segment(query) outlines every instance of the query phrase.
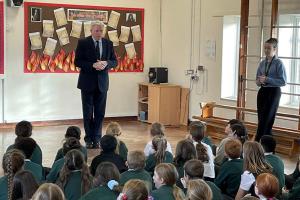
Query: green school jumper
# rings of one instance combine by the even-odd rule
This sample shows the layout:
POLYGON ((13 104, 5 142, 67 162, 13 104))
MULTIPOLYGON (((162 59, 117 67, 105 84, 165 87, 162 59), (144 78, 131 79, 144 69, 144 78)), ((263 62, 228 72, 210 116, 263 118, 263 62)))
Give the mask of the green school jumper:
POLYGON ((27 159, 25 159, 24 169, 30 171, 33 175, 35 178, 37 182, 37 183, 41 183, 44 180, 43 175, 43 170, 42 166, 39 165, 27 159))
POLYGON ((81 196, 81 171, 79 170, 77 170, 70 173, 69 179, 64 187, 64 193, 67 200, 78 200, 81 196))
MULTIPOLYGON (((42 166, 42 153, 41 149, 37 143, 36 146, 31 156, 30 160, 33 162, 42 166)), ((10 145, 7 149, 7 151, 13 149, 14 147, 14 145, 10 145)))
POLYGON ((184 188, 181 182, 181 178, 185 177, 184 176, 184 164, 182 161, 180 162, 176 165, 175 164, 178 174, 178 178, 176 182, 176 185, 183 190, 184 188))
POLYGON ((175 200, 173 193, 173 188, 172 186, 162 185, 160 188, 153 191, 152 191, 151 195, 154 199, 155 200, 175 200))
POLYGON ((292 175, 293 177, 296 181, 293 186, 291 190, 287 193, 283 194, 283 199, 286 200, 300 200, 300 173, 298 169, 298 165, 297 163, 297 168, 295 170, 292 175))
POLYGON ((46 178, 47 182, 55 183, 57 180, 59 176, 59 174, 64 164, 64 158, 63 158, 61 159, 60 159, 55 162, 54 163, 52 166, 52 167, 49 173, 46 178))
MULTIPOLYGON (((149 172, 152 177, 154 173, 154 171, 156 164, 155 154, 151 154, 151 156, 150 154, 146 160, 146 163, 145 170, 149 172)), ((166 151, 164 163, 173 163, 173 156, 170 152, 166 151)))
POLYGON ((7 176, 4 176, 0 178, 0 200, 7 200, 8 198, 8 191, 7 191, 8 189, 7 176))
POLYGON ((243 174, 243 160, 241 159, 232 159, 234 160, 229 160, 224 163, 221 165, 219 173, 214 182, 215 182, 216 186, 218 186, 224 194, 228 195, 234 198, 239 188, 241 179, 241 175, 243 174))
MULTIPOLYGON (((64 157, 63 152, 63 148, 60 148, 57 152, 54 162, 64 157)), ((81 145, 80 151, 83 153, 85 161, 87 161, 87 151, 86 147, 82 146, 81 145)))
POLYGON ((121 174, 119 182, 121 186, 125 185, 126 182, 132 179, 137 179, 145 181, 148 187, 149 191, 153 190, 152 189, 152 178, 150 174, 145 170, 143 169, 139 169, 141 170, 130 170, 126 171, 121 174))
POLYGON ((273 171, 274 175, 278 178, 280 190, 278 191, 282 191, 281 190, 285 185, 284 167, 284 163, 283 162, 277 155, 271 154, 270 155, 266 155, 265 157, 268 163, 273 167, 273 171))
POLYGON ((87 193, 83 196, 82 196, 80 200, 116 200, 119 194, 111 190, 106 186, 100 186, 94 189, 93 189, 87 193))
POLYGON ((127 161, 128 150, 125 143, 122 141, 120 141, 119 151, 119 155, 123 158, 124 161, 127 161))
POLYGON ((212 192, 213 196, 212 200, 218 200, 223 199, 221 191, 214 183, 209 181, 205 181, 209 186, 212 192))

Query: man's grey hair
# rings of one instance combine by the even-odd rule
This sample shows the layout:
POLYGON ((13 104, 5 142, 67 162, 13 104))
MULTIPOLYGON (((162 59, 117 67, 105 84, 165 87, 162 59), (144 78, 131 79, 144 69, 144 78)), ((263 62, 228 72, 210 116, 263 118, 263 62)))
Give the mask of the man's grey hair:
POLYGON ((100 21, 93 21, 95 22, 91 22, 91 30, 96 26, 100 26, 103 30, 104 26, 104 23, 100 21))

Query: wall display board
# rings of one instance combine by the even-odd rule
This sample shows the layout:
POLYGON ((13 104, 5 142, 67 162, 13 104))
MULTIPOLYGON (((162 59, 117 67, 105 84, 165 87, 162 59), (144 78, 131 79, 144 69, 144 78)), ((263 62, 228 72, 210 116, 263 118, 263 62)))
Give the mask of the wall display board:
POLYGON ((79 39, 90 36, 90 28, 92 23, 96 23, 100 21, 104 24, 104 37, 112 41, 118 61, 118 66, 110 72, 143 72, 144 66, 144 9, 138 8, 105 7, 101 6, 70 5, 66 4, 50 4, 46 3, 24 2, 24 73, 74 73, 80 71, 74 64, 76 46, 79 39))
POLYGON ((3 0, 0 0, 0 74, 4 74, 4 33, 5 29, 4 24, 4 4, 3 0))

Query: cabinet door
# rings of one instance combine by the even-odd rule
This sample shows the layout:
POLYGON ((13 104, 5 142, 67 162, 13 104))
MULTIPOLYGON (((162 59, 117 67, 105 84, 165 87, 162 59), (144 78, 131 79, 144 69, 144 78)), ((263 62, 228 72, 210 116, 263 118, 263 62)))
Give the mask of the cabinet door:
POLYGON ((159 113, 159 122, 163 123, 165 125, 179 125, 180 115, 180 87, 162 87, 160 91, 159 113))
POLYGON ((159 106, 160 92, 160 88, 155 86, 149 86, 148 89, 148 122, 152 123, 155 122, 159 122, 159 112, 160 108, 159 106))

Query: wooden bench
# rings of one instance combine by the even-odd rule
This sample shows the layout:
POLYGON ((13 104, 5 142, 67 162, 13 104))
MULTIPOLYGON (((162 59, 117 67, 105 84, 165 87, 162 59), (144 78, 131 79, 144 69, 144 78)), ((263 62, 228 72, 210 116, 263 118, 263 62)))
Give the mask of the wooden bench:
MULTIPOLYGON (((232 106, 220 105, 213 102, 205 104, 201 107, 202 111, 202 116, 193 116, 193 118, 202 121, 206 122, 207 126, 207 131, 208 135, 212 138, 213 142, 218 143, 224 138, 226 137, 224 130, 227 125, 229 119, 217 117, 213 116, 213 109, 217 107, 227 109, 233 110, 237 110, 251 112, 257 112, 253 109, 240 108, 232 106)), ((273 127, 272 132, 275 139, 277 143, 276 152, 286 155, 291 156, 295 154, 295 153, 299 153, 300 147, 300 130, 291 129, 280 127, 273 127)), ((247 127, 250 140, 254 140, 257 128, 257 124, 249 122, 244 122, 245 126, 247 127)), ((300 115, 296 115, 284 113, 277 113, 278 116, 286 118, 293 118, 300 119, 300 115)))

